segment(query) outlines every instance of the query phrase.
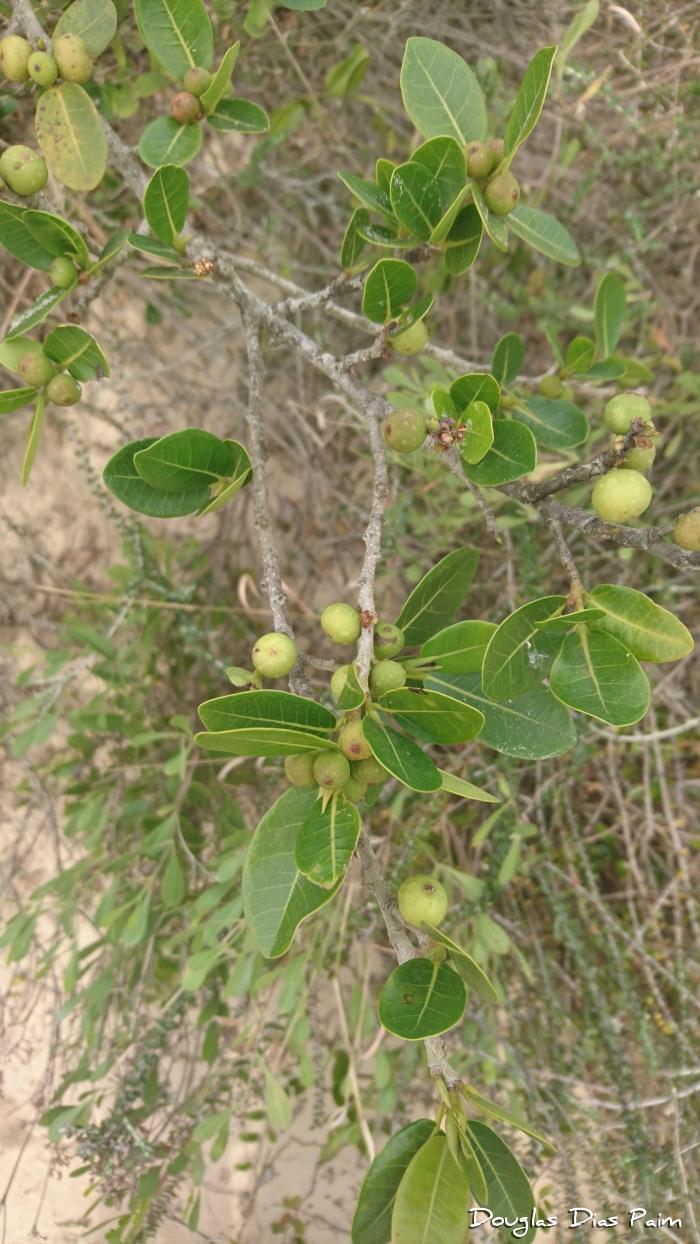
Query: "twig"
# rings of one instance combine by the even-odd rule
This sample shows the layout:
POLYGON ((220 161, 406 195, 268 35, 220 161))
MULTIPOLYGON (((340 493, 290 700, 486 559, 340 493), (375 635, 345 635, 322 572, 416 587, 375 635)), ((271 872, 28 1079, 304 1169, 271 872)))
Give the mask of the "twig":
POLYGON ((700 553, 689 552, 672 543, 664 541, 661 537, 671 529, 672 525, 647 529, 626 527, 608 523, 580 509, 568 506, 550 497, 536 507, 546 520, 554 518, 596 539, 608 539, 624 547, 641 549, 680 569, 700 568, 700 553))
POLYGON ((641 421, 635 420, 619 449, 611 448, 603 452, 590 462, 569 467, 560 473, 547 479, 532 483, 515 482, 504 486, 502 490, 519 501, 534 504, 573 484, 587 481, 595 476, 604 474, 616 466, 635 445, 636 438, 640 433, 641 421))
POLYGON ((700 716, 696 716, 679 725, 658 731, 654 731, 647 734, 616 734, 608 731, 595 729, 594 734, 619 742, 628 742, 647 743, 676 736, 700 725, 700 716))
POLYGON ((550 528, 554 533, 558 548, 560 559, 569 576, 570 582, 570 602, 579 609, 583 608, 583 589, 582 580, 570 549, 564 535, 561 523, 559 519, 551 517, 547 520, 550 528))
POLYGON ((498 526, 495 516, 479 487, 465 475, 458 452, 454 447, 444 456, 451 470, 467 487, 474 498, 477 505, 484 517, 487 530, 499 545, 502 544, 502 533, 498 526))

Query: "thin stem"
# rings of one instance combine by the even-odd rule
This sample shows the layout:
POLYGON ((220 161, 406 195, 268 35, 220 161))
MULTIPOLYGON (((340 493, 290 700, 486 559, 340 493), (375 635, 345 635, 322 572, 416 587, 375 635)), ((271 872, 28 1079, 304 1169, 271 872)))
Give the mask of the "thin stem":
POLYGON ((463 469, 458 450, 453 448, 445 456, 451 470, 467 487, 471 493, 477 505, 484 517, 487 530, 499 545, 502 544, 503 538, 493 511, 486 500, 477 484, 468 479, 463 469))
POLYGON ((557 543, 560 559, 569 576, 570 582, 570 593, 569 602, 579 609, 583 608, 583 589, 582 580, 570 549, 563 532, 561 522, 555 518, 548 518, 548 525, 553 532, 557 543))

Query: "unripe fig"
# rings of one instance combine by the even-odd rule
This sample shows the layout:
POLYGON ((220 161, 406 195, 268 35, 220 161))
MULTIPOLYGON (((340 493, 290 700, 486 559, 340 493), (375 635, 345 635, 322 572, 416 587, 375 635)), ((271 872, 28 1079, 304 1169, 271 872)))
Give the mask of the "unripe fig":
POLYGON ((656 453, 656 448, 653 443, 648 447, 641 447, 635 446, 629 450, 621 464, 622 468, 628 470, 635 470, 639 472, 645 472, 650 468, 654 461, 656 453))
POLYGON ((561 400, 573 402, 574 398, 574 390, 572 386, 568 384, 563 384, 560 395, 561 400))
POLYGON ((479 141, 475 141, 468 144, 466 148, 467 168, 468 176, 477 180, 486 176, 495 165, 495 154, 488 144, 479 141))
POLYGON ((598 479, 593 489, 591 501, 596 514, 606 522, 620 523, 636 517, 643 513, 648 507, 652 498, 652 489, 646 477, 635 471, 623 471, 615 469, 598 479))
POLYGON ((343 645, 352 644, 358 640, 361 632, 360 614, 353 606, 343 603, 335 603, 326 607, 321 614, 320 621, 323 629, 333 642, 343 645))
POLYGON ((507 215, 516 207, 520 199, 520 189, 517 180, 509 171, 493 178, 486 187, 484 194, 486 205, 491 212, 497 215, 507 215))
POLYGON ((337 740, 344 756, 351 761, 359 761, 368 759, 372 756, 372 752, 362 733, 362 723, 360 719, 349 721, 341 730, 337 740))
POLYGON ((404 920, 418 929, 423 921, 436 927, 444 918, 448 908, 448 896, 440 882, 427 875, 414 875, 403 882, 398 893, 399 910, 404 920))
POLYGON ((518 406, 518 399, 511 395, 505 393, 501 393, 500 402, 500 406, 504 409, 516 409, 518 406))
POLYGON ((375 785, 383 782, 390 775, 384 766, 373 757, 366 760, 353 763, 351 767, 352 776, 356 781, 366 785, 375 785))
POLYGON ((616 396, 607 403, 604 412, 604 420, 607 426, 616 434, 623 435, 629 432, 633 418, 639 419, 646 423, 651 421, 651 407, 647 399, 642 395, 631 393, 624 393, 616 396))
POLYGON ((15 145, 7 148, 0 157, 0 174, 12 191, 20 195, 26 196, 38 193, 45 185, 48 178, 48 170, 43 158, 31 148, 21 145, 15 145))
POLYGON ((499 164, 503 160, 504 154, 504 140, 495 138, 488 142, 488 146, 493 150, 495 157, 495 164, 499 164))
POLYGON ((53 58, 56 63, 59 75, 66 81, 76 83, 84 83, 91 77, 93 69, 93 60, 83 40, 77 35, 69 34, 59 36, 53 40, 52 47, 53 58))
POLYGON ((427 434, 427 426, 425 417, 417 412, 405 408, 393 411, 384 424, 383 429, 384 440, 389 447, 401 453, 409 453, 421 447, 427 434))
POLYGON ((66 256, 60 256, 53 260, 49 270, 49 275, 54 285, 60 288, 67 289, 71 287, 76 281, 78 276, 78 272, 74 263, 66 256))
POLYGON ((297 659, 297 650, 292 640, 283 633, 274 632, 265 634, 258 639, 252 650, 252 659, 254 667, 263 677, 272 678, 282 677, 291 671, 297 659))
POLYGON ((59 373, 50 380, 47 386, 47 398, 58 406, 70 406, 76 404, 81 398, 81 387, 75 379, 66 373, 59 373))
POLYGON ((0 69, 6 78, 13 82, 22 83, 29 78, 28 62, 32 52, 31 44, 21 36, 15 35, 9 35, 0 40, 0 69))
POLYGON ((351 775, 344 784, 342 790, 346 799, 353 803, 357 803, 364 797, 367 788, 366 784, 360 783, 351 775))
POLYGON ((334 752, 324 752, 316 756, 313 765, 313 772, 314 780, 317 784, 325 789, 333 790, 341 788, 349 778, 351 773, 349 761, 342 754, 334 752))
POLYGON ((48 357, 42 353, 31 352, 22 356, 19 363, 19 374, 27 385, 41 387, 51 381, 55 374, 54 365, 48 357))
POLYGON ((397 625, 386 622, 381 622, 374 627, 374 656, 380 660, 390 659, 396 656, 402 651, 405 641, 403 631, 397 625))
POLYGON ((335 670, 331 678, 330 689, 334 697, 338 700, 346 684, 350 665, 343 665, 335 670))
POLYGON ((562 388, 562 381, 557 374, 543 376, 538 385, 538 390, 541 395, 550 399, 556 399, 561 396, 562 388))
POLYGON ((212 76, 206 69, 199 67, 195 67, 188 70, 185 74, 183 80, 183 86, 185 91, 198 98, 204 93, 212 80, 212 76))
POLYGON ((369 689, 374 700, 390 691, 400 689, 405 685, 407 676, 403 666, 394 661, 388 660, 381 660, 372 665, 369 678, 369 689))
POLYGON ((428 339, 427 329, 423 319, 409 326, 403 332, 389 338, 389 343, 396 352, 403 355, 412 355, 422 350, 428 339))
POLYGON ((56 62, 48 53, 39 51, 31 54, 28 64, 29 75, 34 82, 45 87, 51 86, 56 79, 58 72, 56 62))
POLYGON ((676 523, 673 533, 674 542, 680 547, 689 551, 700 551, 700 507, 697 507, 687 514, 680 517, 676 523))
POLYGON ((183 124, 197 121, 201 115, 202 111, 199 101, 195 95, 187 91, 181 91, 172 97, 171 102, 171 113, 175 120, 183 124))
POLYGON ((317 784, 313 772, 313 765, 318 753, 307 753, 285 757, 284 764, 285 774, 291 784, 298 787, 309 787, 317 784))

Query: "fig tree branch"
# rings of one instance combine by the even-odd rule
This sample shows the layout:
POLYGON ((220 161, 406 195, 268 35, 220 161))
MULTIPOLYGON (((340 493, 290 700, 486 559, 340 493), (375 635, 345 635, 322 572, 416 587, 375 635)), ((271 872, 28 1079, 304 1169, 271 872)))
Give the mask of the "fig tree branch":
POLYGON ((536 506, 545 519, 554 518, 596 539, 608 539, 624 547, 641 549, 647 553, 656 556, 680 570, 700 569, 700 553, 687 551, 661 538, 673 528, 674 523, 647 529, 638 529, 610 524, 577 508, 568 506, 552 498, 547 498, 536 506))
POLYGON ((487 530, 499 545, 502 543, 502 534, 492 510, 478 485, 468 479, 464 472, 458 450, 454 446, 446 455, 447 462, 451 470, 466 486, 473 496, 477 506, 483 515, 487 530))
POLYGON ((583 608, 583 587, 581 577, 564 534, 561 521, 554 517, 548 517, 547 522, 555 537, 561 561, 569 576, 570 582, 570 598, 578 609, 583 608))

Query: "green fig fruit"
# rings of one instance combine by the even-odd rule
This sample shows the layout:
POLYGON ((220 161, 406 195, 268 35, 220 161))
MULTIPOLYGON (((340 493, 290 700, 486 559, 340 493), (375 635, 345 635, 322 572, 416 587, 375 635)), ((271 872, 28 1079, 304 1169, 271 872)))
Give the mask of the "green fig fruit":
POLYGON ((313 753, 286 756, 284 763, 285 774, 291 784, 298 787, 309 787, 317 784, 313 772, 313 765, 318 753, 313 753))
POLYGON ((697 507, 687 514, 680 517, 676 523, 673 533, 674 542, 680 547, 688 551, 700 552, 700 507, 697 507))
POLYGON ((416 323, 409 326, 399 333, 389 338, 388 343, 397 353, 407 356, 420 352, 424 347, 428 339, 427 327, 422 319, 416 323))
POLYGON ((387 692, 400 689, 405 685, 407 676, 403 666, 394 661, 388 660, 380 660, 371 665, 369 680, 369 687, 372 699, 376 700, 387 692))
POLYGON ((656 446, 652 443, 649 447, 639 446, 635 446, 628 451, 625 457, 620 465, 622 469, 633 470, 640 472, 647 472, 653 463, 656 455, 656 446))
POLYGON ((416 928, 420 928, 422 921, 437 927, 445 917, 448 907, 448 896, 442 884, 431 876, 425 875, 414 875, 403 882, 398 893, 398 906, 403 919, 416 928))
POLYGON ((609 429, 618 435, 624 435, 630 430, 632 419, 638 419, 646 423, 651 422, 651 405, 644 396, 633 393, 624 393, 616 396, 607 403, 604 412, 604 420, 609 429))
POLYGON ((356 719, 347 723, 341 730, 337 740, 344 756, 351 761, 358 761, 369 759, 372 755, 372 751, 363 734, 361 720, 356 719))
POLYGON ((495 159, 494 165, 500 164, 504 157, 504 140, 495 138, 488 141, 488 145, 494 153, 495 159))
POLYGON ((57 66, 59 76, 66 81, 81 84, 89 80, 93 71, 93 61, 86 45, 80 36, 73 34, 64 34, 55 38, 52 43, 52 50, 53 58, 57 66))
POLYGON ((38 387, 48 384, 53 378, 55 374, 55 367, 49 358, 42 353, 30 352, 21 357, 19 364, 19 374, 27 385, 38 387))
POLYGON ((468 144, 466 148, 467 168, 468 176, 477 180, 486 176, 492 169, 496 162, 496 156, 494 151, 486 142, 474 141, 468 144))
POLYGON ((394 410, 383 425, 383 435, 386 445, 400 453, 410 453, 420 448, 424 443, 427 433, 427 425, 425 417, 417 412, 405 408, 394 410))
POLYGON ((347 682, 348 673, 351 667, 349 664, 338 667, 333 673, 330 683, 330 690, 336 700, 338 700, 347 682))
POLYGON ((351 767, 352 777, 358 782, 367 785, 373 785, 380 784, 389 777, 389 773, 379 761, 373 757, 366 760, 353 763, 351 767))
POLYGON ((73 377, 65 373, 59 373, 50 380, 47 386, 47 398, 56 405, 64 407, 75 405, 81 398, 81 387, 73 377))
POLYGON ((359 782, 351 775, 344 784, 342 788, 344 797, 352 803, 357 803, 365 796, 367 785, 359 782))
POLYGON ((380 660, 391 659, 396 656, 402 651, 405 641, 403 631, 397 625, 386 622, 381 622, 374 626, 374 637, 373 644, 375 657, 380 660))
POLYGON ((322 788, 332 790, 341 788, 349 778, 351 774, 349 761, 341 753, 333 752, 322 752, 316 756, 313 765, 313 771, 314 781, 322 788))
POLYGON ((33 51, 30 43, 23 37, 16 35, 9 35, 0 40, 0 69, 6 78, 13 82, 19 83, 27 81, 29 77, 28 61, 33 51))
POLYGON ((202 116, 202 110, 198 98, 193 94, 187 91, 181 91, 174 95, 171 100, 171 113, 175 120, 180 123, 185 124, 197 121, 202 116))
POLYGON ((60 256, 53 260, 49 270, 49 275, 54 285, 59 288, 67 289, 72 287, 76 282, 78 275, 78 271, 73 261, 66 256, 60 256))
POLYGON ((33 52, 29 59, 28 66, 29 75, 36 84, 46 87, 51 86, 57 78, 58 72, 56 62, 47 52, 33 52))
POLYGON ((605 521, 613 523, 621 523, 639 516, 648 508, 652 498, 652 489, 646 477, 633 470, 623 471, 614 469, 598 479, 593 489, 591 501, 596 514, 605 521))
POLYGON ((205 69, 201 67, 194 67, 186 71, 183 80, 183 86, 185 91, 198 98, 206 91, 212 80, 212 75, 205 69))
POLYGON ((42 157, 31 148, 21 145, 7 147, 0 157, 0 174, 12 191, 20 195, 27 196, 37 193, 45 187, 48 177, 48 169, 42 157))
POLYGON ((358 641, 361 631, 361 625, 360 616, 356 608, 348 604, 342 603, 335 603, 326 607, 321 614, 320 620, 322 628, 332 641, 341 645, 348 645, 358 641))
POLYGON ((517 180, 510 172, 496 175, 487 185, 484 194, 486 205, 489 211, 497 215, 506 215, 513 211, 520 201, 520 189, 517 180))
POLYGON ((541 395, 549 399, 556 399, 560 397, 562 392, 562 381, 558 375, 553 374, 542 377, 538 385, 538 390, 541 395))
POLYGON ((284 633, 273 632, 265 634, 258 639, 252 650, 252 659, 255 670, 264 677, 271 678, 280 678, 290 673, 296 662, 297 652, 294 642, 284 633))

